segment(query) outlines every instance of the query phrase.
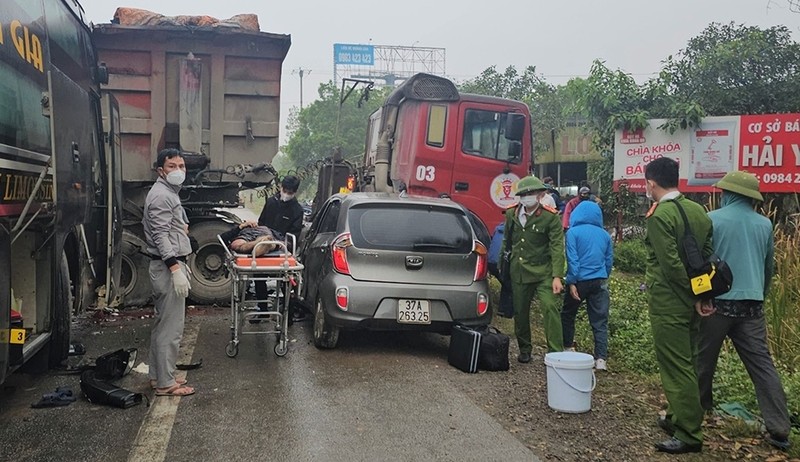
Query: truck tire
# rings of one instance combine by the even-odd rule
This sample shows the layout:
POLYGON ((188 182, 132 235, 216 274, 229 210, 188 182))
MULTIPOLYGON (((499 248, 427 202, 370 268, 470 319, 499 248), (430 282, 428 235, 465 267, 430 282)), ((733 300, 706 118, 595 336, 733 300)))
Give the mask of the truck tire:
POLYGON ((71 314, 73 310, 74 298, 72 280, 70 276, 68 260, 66 254, 62 252, 58 273, 56 277, 51 318, 51 336, 49 342, 48 367, 56 367, 61 366, 68 356, 70 343, 71 314))
POLYGON ((191 271, 191 287, 189 293, 189 299, 200 305, 229 305, 232 289, 231 278, 225 267, 226 252, 217 238, 218 234, 223 233, 231 228, 231 224, 222 221, 211 220, 199 222, 190 226, 190 236, 197 240, 198 248, 196 252, 188 257, 187 263, 191 271))
POLYGON ((152 287, 149 275, 150 258, 142 253, 147 248, 143 238, 124 228, 123 233, 120 284, 120 289, 124 306, 141 306, 149 304, 152 298, 152 287))

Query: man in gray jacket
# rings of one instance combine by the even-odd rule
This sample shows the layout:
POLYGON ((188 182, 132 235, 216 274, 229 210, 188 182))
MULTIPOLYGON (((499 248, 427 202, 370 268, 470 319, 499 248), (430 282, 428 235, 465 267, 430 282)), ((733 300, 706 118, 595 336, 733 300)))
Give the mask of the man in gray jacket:
POLYGON ((185 380, 177 381, 174 376, 180 341, 184 330, 185 302, 190 286, 185 259, 192 252, 188 233, 188 219, 182 206, 178 193, 185 178, 186 168, 181 152, 175 149, 165 149, 158 154, 157 161, 158 178, 147 195, 144 208, 143 225, 148 252, 151 256, 149 273, 154 293, 155 322, 151 334, 149 357, 149 378, 157 396, 184 396, 194 394, 194 389, 185 385, 185 380))

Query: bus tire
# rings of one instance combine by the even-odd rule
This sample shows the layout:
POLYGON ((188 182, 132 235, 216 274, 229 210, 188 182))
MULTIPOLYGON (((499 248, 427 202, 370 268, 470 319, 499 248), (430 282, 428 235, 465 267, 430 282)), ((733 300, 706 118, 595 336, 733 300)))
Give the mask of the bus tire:
POLYGON ((141 306, 149 304, 153 296, 149 273, 150 258, 143 254, 146 248, 144 240, 136 234, 124 228, 123 232, 121 261, 120 290, 124 306, 141 306))
POLYGON ((72 283, 72 278, 70 277, 68 260, 66 254, 62 252, 58 273, 55 279, 54 302, 51 317, 51 336, 49 342, 49 349, 48 362, 50 367, 60 367, 67 358, 69 352, 70 340, 71 315, 73 310, 74 298, 72 283))

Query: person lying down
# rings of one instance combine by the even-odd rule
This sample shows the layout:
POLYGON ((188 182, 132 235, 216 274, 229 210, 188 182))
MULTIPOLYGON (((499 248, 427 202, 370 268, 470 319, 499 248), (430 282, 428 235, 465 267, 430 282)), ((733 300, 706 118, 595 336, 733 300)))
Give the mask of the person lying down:
MULTIPOLYGON (((253 250, 259 242, 265 241, 276 240, 269 228, 265 226, 259 226, 256 222, 249 221, 238 224, 230 230, 220 235, 222 239, 233 252, 244 254, 251 254, 253 250)), ((276 244, 266 244, 258 247, 256 256, 263 256, 278 247, 276 244)))

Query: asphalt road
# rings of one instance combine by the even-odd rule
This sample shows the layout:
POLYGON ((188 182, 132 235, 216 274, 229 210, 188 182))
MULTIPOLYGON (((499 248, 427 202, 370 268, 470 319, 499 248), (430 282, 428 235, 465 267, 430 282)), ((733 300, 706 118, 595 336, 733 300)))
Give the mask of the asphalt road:
MULTIPOLYGON (((39 375, 16 373, 4 384, 0 401, 0 461, 88 461, 275 460, 279 461, 472 460, 536 461, 533 453, 454 386, 452 376, 462 373, 447 365, 447 338, 436 334, 412 333, 344 333, 336 350, 318 351, 310 341, 311 323, 291 325, 289 354, 282 358, 273 355, 274 336, 244 336, 237 358, 226 358, 224 350, 229 337, 229 310, 205 309, 190 313, 182 346, 183 361, 203 359, 203 367, 187 372, 187 378, 198 392, 186 398, 152 397, 146 375, 135 370, 119 383, 130 390, 145 392, 151 400, 151 406, 140 405, 126 410, 91 404, 81 397, 69 406, 47 409, 32 409, 29 405, 58 386, 70 386, 79 394, 78 377, 50 373, 39 375)), ((75 336, 87 347, 84 363, 116 348, 139 348, 138 370, 142 370, 141 360, 146 358, 151 318, 125 317, 79 322, 74 326, 75 336)))

